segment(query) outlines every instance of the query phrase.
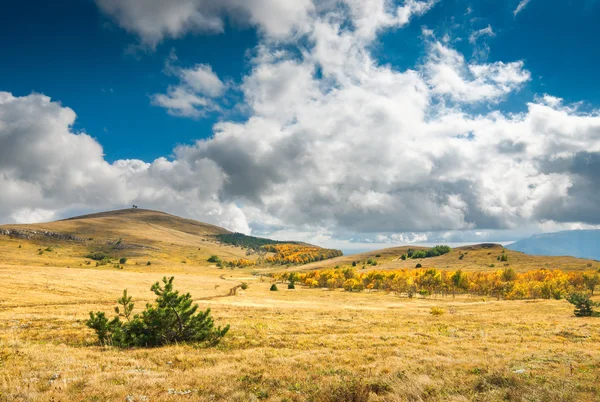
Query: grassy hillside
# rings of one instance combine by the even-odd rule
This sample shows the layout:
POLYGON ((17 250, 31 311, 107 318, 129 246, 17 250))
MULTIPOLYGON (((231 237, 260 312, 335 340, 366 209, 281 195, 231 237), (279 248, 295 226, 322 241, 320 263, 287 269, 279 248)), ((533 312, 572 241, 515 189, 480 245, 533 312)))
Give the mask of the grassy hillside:
POLYGON ((415 268, 417 264, 421 264, 423 268, 434 267, 438 269, 473 271, 482 271, 499 269, 509 266, 519 272, 542 268, 551 269, 561 269, 566 271, 577 270, 587 270, 593 268, 600 268, 600 262, 572 257, 555 257, 531 255, 516 251, 508 250, 497 244, 478 245, 461 247, 452 249, 449 253, 434 258, 412 259, 401 260, 401 256, 407 253, 409 249, 427 249, 423 247, 404 246, 385 249, 358 254, 345 256, 301 266, 302 271, 317 269, 325 269, 350 266, 356 261, 356 268, 361 269, 364 264, 366 270, 377 269, 398 269, 415 268), (503 250, 506 255, 507 261, 499 261, 497 257, 502 256, 503 250), (378 262, 375 266, 367 263, 370 259, 378 262))
POLYGON ((120 264, 118 268, 149 271, 163 269, 167 267, 188 270, 192 267, 205 267, 215 265, 207 260, 215 254, 225 266, 251 266, 264 270, 273 265, 294 264, 326 258, 342 254, 336 250, 330 250, 302 243, 277 241, 234 233, 219 227, 155 211, 139 209, 127 209, 86 215, 49 223, 22 225, 0 225, 0 259, 10 264, 67 267, 87 267, 106 264, 115 269, 120 259, 127 258, 127 264, 120 264))
POLYGON ((215 253, 225 260, 232 259, 247 258, 245 250, 216 241, 215 235, 232 233, 219 227, 159 212, 139 209, 127 209, 82 216, 49 223, 25 225, 0 225, 0 233, 7 231, 11 234, 0 235, 0 259, 10 264, 25 265, 39 265, 65 267, 85 267, 90 259, 85 256, 95 253, 103 253, 114 259, 128 258, 125 269, 162 269, 167 265, 171 267, 184 268, 189 265, 202 266, 210 265, 206 260, 215 253))

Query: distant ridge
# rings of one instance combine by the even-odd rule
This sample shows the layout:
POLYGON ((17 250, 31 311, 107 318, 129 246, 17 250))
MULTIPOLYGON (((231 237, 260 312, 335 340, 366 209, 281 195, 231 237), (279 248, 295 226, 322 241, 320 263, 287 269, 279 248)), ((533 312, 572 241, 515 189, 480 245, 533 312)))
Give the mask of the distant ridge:
POLYGON ((533 255, 550 256, 570 256, 589 259, 600 260, 600 230, 573 230, 550 233, 538 234, 511 244, 505 247, 509 249, 522 252, 533 255))

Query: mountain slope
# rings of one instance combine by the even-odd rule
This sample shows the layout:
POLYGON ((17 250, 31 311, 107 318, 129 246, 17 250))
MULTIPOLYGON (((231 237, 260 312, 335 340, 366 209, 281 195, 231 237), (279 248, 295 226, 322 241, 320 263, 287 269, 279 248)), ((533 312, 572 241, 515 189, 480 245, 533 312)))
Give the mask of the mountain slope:
POLYGON ((99 264, 91 260, 100 261, 101 266, 107 265, 120 268, 119 260, 128 259, 127 268, 134 266, 176 265, 180 267, 201 266, 237 267, 258 265, 297 264, 340 255, 339 251, 296 242, 281 242, 234 233, 220 227, 156 211, 135 208, 84 215, 53 222, 24 225, 0 225, 0 261, 13 265, 86 266, 99 264), (218 256, 209 263, 208 258, 214 255, 218 256))
POLYGON ((137 209, 127 209, 86 215, 48 223, 17 225, 0 225, 0 260, 5 263, 15 265, 85 266, 89 263, 88 255, 102 253, 115 259, 129 258, 129 265, 141 265, 146 266, 149 261, 154 265, 162 266, 166 264, 179 266, 183 264, 208 265, 206 261, 210 255, 216 254, 225 260, 235 260, 246 256, 246 252, 240 248, 221 244, 215 236, 232 233, 226 229, 156 211, 137 209))
POLYGON ((548 233, 536 235, 529 238, 518 241, 507 246, 508 249, 519 251, 530 254, 546 256, 570 256, 589 259, 600 260, 600 230, 575 230, 552 233, 548 233))

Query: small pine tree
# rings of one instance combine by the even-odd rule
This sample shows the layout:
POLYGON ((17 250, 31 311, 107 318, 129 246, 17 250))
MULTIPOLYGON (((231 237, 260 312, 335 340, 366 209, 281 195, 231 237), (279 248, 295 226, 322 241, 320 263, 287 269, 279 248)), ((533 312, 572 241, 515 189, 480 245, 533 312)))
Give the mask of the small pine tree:
POLYGON ((278 291, 278 289, 276 285, 277 284, 272 284, 270 288, 270 291, 278 291))
POLYGON ((209 257, 207 261, 213 263, 217 263, 221 262, 220 258, 216 255, 213 255, 209 257))
POLYGON ((593 308, 600 306, 600 303, 596 303, 591 300, 589 295, 584 293, 572 293, 567 297, 567 301, 575 306, 574 315, 578 317, 589 317, 595 315, 593 308))
POLYGON ((168 279, 164 277, 162 286, 158 281, 150 288, 157 296, 155 305, 147 304, 145 310, 140 314, 132 315, 134 304, 125 289, 122 297, 118 299, 119 306, 114 309, 117 314, 110 322, 103 312, 90 312, 90 317, 86 325, 95 330, 101 344, 122 347, 152 347, 185 342, 199 343, 204 342, 210 345, 216 345, 229 330, 229 326, 215 328, 213 319, 210 315, 210 309, 197 313, 198 305, 192 303, 192 298, 189 293, 182 295, 177 291, 173 289, 173 277, 168 279))

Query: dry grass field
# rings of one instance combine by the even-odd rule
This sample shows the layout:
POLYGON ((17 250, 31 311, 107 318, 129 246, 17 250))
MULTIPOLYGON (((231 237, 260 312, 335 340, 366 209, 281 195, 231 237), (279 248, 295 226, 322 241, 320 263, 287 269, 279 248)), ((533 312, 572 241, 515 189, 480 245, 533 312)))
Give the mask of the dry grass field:
MULTIPOLYGON (((39 244, 54 249, 39 256, 37 242, 0 236, 0 401, 359 401, 600 401, 600 318, 574 318, 572 306, 563 300, 499 301, 474 297, 446 298, 403 298, 381 292, 344 292, 300 287, 290 291, 281 283, 277 292, 269 291, 270 279, 255 275, 256 267, 223 271, 207 263, 205 257, 215 252, 246 255, 242 249, 212 243, 191 229, 186 233, 159 225, 143 235, 130 227, 143 224, 138 220, 124 224, 120 217, 105 227, 126 227, 110 234, 91 225, 88 238, 123 237, 126 243, 150 245, 156 249, 143 249, 120 269, 82 265, 88 244, 39 244), (205 349, 185 344, 151 349, 120 349, 99 346, 92 330, 84 326, 90 310, 111 313, 115 302, 125 287, 134 298, 137 311, 154 298, 149 287, 165 275, 174 275, 176 288, 191 293, 202 308, 210 307, 217 325, 231 324, 231 330, 217 347, 205 349), (230 288, 246 281, 250 288, 233 296, 225 296, 230 288), (441 308, 443 315, 431 315, 432 307, 441 308), (153 259, 151 267, 134 263, 153 259)), ((521 257, 524 264, 551 264, 563 269, 582 269, 592 262, 574 259, 542 259, 508 251, 511 264, 521 257)), ((476 270, 477 263, 467 264, 470 258, 488 258, 476 248, 459 261, 453 253, 437 258, 451 267, 456 262, 476 270)), ((380 251, 382 263, 376 268, 393 268, 406 262, 397 261, 398 251, 380 251)), ((77 221, 63 221, 58 225, 75 225, 77 221)), ((93 219, 116 219, 112 216, 93 219)))

